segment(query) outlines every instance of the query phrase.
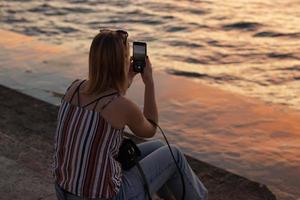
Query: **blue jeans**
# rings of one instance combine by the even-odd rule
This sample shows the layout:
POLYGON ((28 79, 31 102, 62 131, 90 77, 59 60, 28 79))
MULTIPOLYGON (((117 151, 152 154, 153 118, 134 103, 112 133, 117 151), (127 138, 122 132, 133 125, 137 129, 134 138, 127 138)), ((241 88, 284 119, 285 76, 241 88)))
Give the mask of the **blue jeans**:
MULTIPOLYGON (((152 195, 156 193, 162 198, 172 195, 178 200, 180 200, 182 195, 182 187, 183 187, 179 173, 172 157, 168 147, 161 140, 151 140, 137 145, 141 151, 140 164, 143 170, 149 185, 150 194, 152 195)), ((170 145, 175 158, 184 176, 185 188, 185 200, 207 200, 207 190, 205 187, 195 174, 189 165, 184 155, 176 145, 170 145)), ((123 171, 122 183, 118 195, 111 200, 144 200, 149 198, 144 188, 144 182, 136 166, 127 171, 123 171)), ((63 192, 56 184, 56 193, 59 200, 105 200, 103 199, 92 199, 79 197, 67 192, 63 192)))

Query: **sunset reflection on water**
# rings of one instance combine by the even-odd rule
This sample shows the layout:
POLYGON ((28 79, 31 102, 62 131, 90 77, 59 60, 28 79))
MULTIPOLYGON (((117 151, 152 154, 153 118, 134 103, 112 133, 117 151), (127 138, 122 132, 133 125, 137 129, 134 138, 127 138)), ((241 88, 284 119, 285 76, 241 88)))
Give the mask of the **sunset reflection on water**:
MULTIPOLYGON (((188 153, 200 159, 266 184, 282 199, 291 199, 300 198, 299 188, 300 178, 300 119, 299 115, 300 101, 300 5, 298 0, 281 1, 277 0, 238 0, 179 1, 169 0, 164 1, 152 0, 146 2, 129 0, 123 1, 104 1, 92 0, 82 1, 62 0, 19 1, 2 1, 1 28, 32 36, 35 38, 15 36, 3 37, 2 41, 13 53, 7 57, 16 62, 2 63, 1 70, 1 84, 13 85, 22 91, 31 94, 55 104, 59 103, 59 97, 73 78, 85 76, 87 69, 87 58, 90 41, 100 27, 120 27, 128 30, 130 41, 141 40, 148 42, 148 51, 157 76, 157 93, 161 124, 172 142, 176 143, 188 153), (60 46, 41 45, 37 39, 60 46)), ((137 78, 128 95, 142 105, 141 80, 137 78)))

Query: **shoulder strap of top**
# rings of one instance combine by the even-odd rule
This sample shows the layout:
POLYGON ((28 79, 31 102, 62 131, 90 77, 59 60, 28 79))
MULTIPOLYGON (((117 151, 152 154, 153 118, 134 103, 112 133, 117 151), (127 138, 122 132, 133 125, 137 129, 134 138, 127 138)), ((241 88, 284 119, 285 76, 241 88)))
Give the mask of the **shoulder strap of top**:
MULTIPOLYGON (((110 100, 109 98, 109 101, 102 106, 100 111, 101 113, 103 109, 117 97, 121 95, 118 93, 116 94, 118 95, 114 95, 110 100)), ((93 109, 94 111, 95 109, 96 108, 99 101, 97 101, 93 109)))
POLYGON ((77 87, 72 95, 71 100, 70 98, 70 102, 72 102, 73 98, 77 92, 78 102, 79 107, 80 105, 79 93, 79 89, 80 87, 83 83, 84 82, 86 81, 84 80, 82 81, 81 81, 79 85, 77 87))
POLYGON ((66 91, 63 96, 62 95, 61 102, 63 100, 66 94, 74 83, 78 81, 80 79, 77 79, 75 80, 70 84, 66 90, 66 91))
POLYGON ((113 95, 118 94, 118 92, 113 92, 113 93, 99 97, 98 98, 94 100, 89 103, 85 104, 87 105, 82 106, 83 108, 92 104, 96 102, 96 106, 95 104, 94 109, 97 105, 99 101, 100 100, 105 97, 113 95))

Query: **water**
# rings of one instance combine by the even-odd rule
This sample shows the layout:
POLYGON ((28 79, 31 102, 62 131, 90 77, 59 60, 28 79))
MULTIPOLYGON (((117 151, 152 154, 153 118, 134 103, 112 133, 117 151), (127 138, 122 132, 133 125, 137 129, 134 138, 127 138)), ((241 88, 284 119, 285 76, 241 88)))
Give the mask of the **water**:
MULTIPOLYGON (((1 28, 10 30, 37 37, 42 40, 60 45, 72 44, 76 51, 87 53, 90 42, 96 30, 102 27, 120 27, 127 30, 131 41, 136 40, 142 40, 148 43, 149 52, 154 67, 167 73, 196 79, 201 82, 248 96, 256 97, 265 101, 284 105, 299 110, 300 104, 300 2, 296 0, 281 1, 277 0, 237 0, 177 1, 173 0, 157 1, 153 0, 143 1, 136 1, 132 0, 122 1, 78 0, 9 0, 1 2, 1 28)), ((256 169, 259 173, 262 169, 258 166, 247 166, 252 169, 256 169)), ((276 173, 281 163, 268 173, 276 173)), ((252 160, 252 156, 245 159, 252 160)), ((256 159, 263 162, 263 158, 256 159)), ((296 198, 296 192, 292 197, 296 198)), ((295 149, 298 144, 294 144, 295 149)))
POLYGON ((120 27, 129 31, 131 39, 144 40, 149 43, 149 53, 153 58, 154 66, 168 73, 196 78, 203 82, 232 91, 259 98, 269 102, 273 102, 287 105, 297 109, 300 108, 300 49, 300 4, 298 0, 289 0, 285 1, 273 0, 259 1, 261 0, 189 1, 133 1, 68 0, 60 1, 56 0, 24 1, 2 1, 2 27, 29 35, 37 36, 44 40, 59 44, 69 41, 76 43, 79 48, 88 50, 87 40, 89 41, 99 27, 120 27))

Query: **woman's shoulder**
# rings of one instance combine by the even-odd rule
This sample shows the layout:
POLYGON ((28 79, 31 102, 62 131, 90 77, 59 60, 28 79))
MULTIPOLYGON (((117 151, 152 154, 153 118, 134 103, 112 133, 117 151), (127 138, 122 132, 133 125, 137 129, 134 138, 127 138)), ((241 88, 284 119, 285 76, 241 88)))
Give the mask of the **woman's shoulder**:
POLYGON ((126 117, 128 117, 132 114, 133 114, 136 109, 137 108, 138 108, 137 104, 127 97, 123 95, 118 95, 118 98, 115 99, 113 103, 113 106, 111 106, 113 109, 118 111, 120 115, 122 115, 126 117))
POLYGON ((122 95, 118 95, 104 110, 100 110, 100 111, 104 117, 105 118, 115 127, 123 127, 128 124, 128 120, 132 120, 130 119, 131 117, 130 116, 132 113, 133 112, 130 105, 131 105, 132 101, 126 97, 122 95))
POLYGON ((138 111, 140 113, 141 111, 138 105, 133 101, 125 96, 123 96, 121 95, 118 99, 118 103, 117 103, 119 107, 119 109, 123 111, 123 113, 127 118, 131 118, 133 116, 131 115, 136 115, 138 111))
POLYGON ((118 99, 119 101, 119 105, 123 107, 124 107, 125 110, 129 110, 130 112, 130 108, 133 106, 137 106, 136 103, 135 103, 130 99, 125 96, 121 95, 120 95, 118 99))
POLYGON ((75 91, 78 86, 83 80, 81 79, 76 79, 72 81, 66 90, 64 97, 65 98, 63 99, 68 101, 71 97, 72 95, 75 91))

